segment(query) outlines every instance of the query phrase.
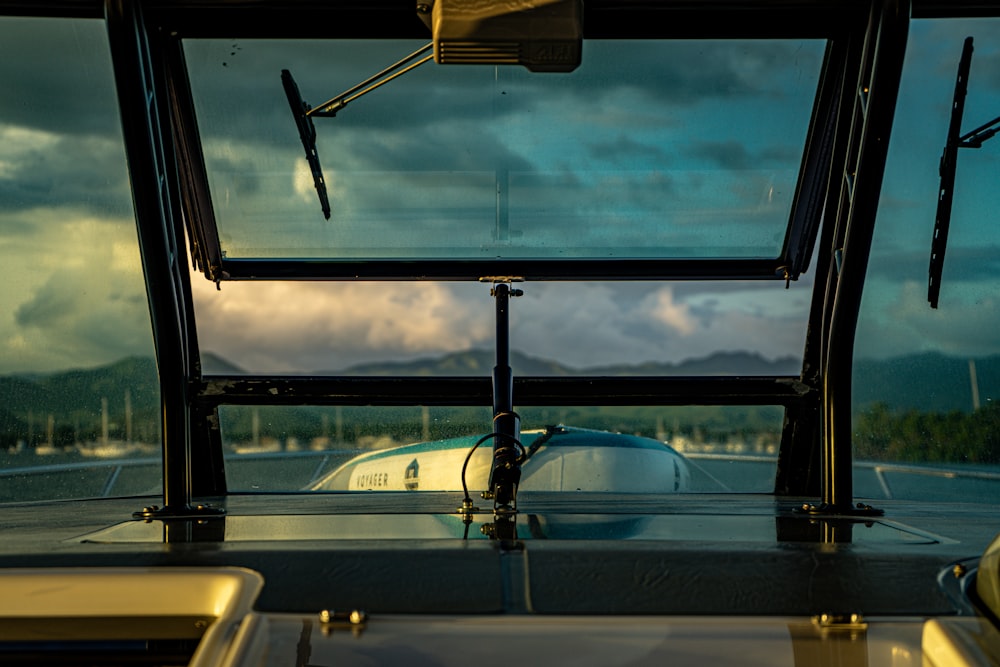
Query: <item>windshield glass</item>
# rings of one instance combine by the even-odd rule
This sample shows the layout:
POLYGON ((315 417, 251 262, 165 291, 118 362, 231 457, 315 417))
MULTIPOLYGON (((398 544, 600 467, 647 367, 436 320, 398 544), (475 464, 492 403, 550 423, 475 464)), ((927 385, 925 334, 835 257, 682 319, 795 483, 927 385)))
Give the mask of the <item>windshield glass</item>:
MULTIPOLYGON (((799 375, 813 278, 808 274, 786 289, 782 282, 690 281, 671 283, 633 282, 529 282, 521 285, 524 294, 512 302, 510 310, 511 366, 517 376, 687 376, 710 375, 743 376, 799 375)), ((489 285, 463 282, 227 282, 218 289, 199 275, 192 275, 198 331, 206 374, 262 374, 398 376, 490 375, 495 359, 494 307, 489 285)))
MULTIPOLYGON (((828 43, 821 40, 588 40, 581 68, 570 74, 532 73, 519 67, 423 65, 313 123, 332 212, 326 221, 281 75, 287 69, 305 100, 319 105, 422 45, 409 39, 304 41, 183 38, 181 43, 192 95, 211 207, 184 209, 215 215, 224 258, 274 265, 394 262, 408 268, 386 280, 377 275, 240 276, 214 284, 192 271, 192 354, 206 377, 189 377, 192 451, 216 467, 217 492, 444 490, 486 486, 496 399, 505 387, 496 352, 502 338, 508 349, 526 490, 798 493, 778 489, 774 479, 820 469, 796 457, 819 456, 821 387, 809 356, 825 334, 814 291, 827 276, 774 274, 680 275, 657 281, 648 273, 517 280, 518 276, 425 275, 414 269, 435 260, 580 260, 585 269, 601 261, 746 260, 780 257, 787 243, 808 244, 821 208, 797 197, 822 199, 826 162, 804 143, 828 105, 814 103, 828 43), (494 291, 499 283, 516 289, 500 327, 494 291)), ((2 501, 149 493, 160 490, 162 409, 106 32, 101 20, 7 18, 0 22, 0 73, 11 92, 0 104, 0 254, 8 271, 2 332, 2 501)), ((976 42, 963 132, 1000 114, 997 72, 998 21, 913 20, 854 352, 852 399, 855 496, 866 499, 1000 497, 1000 419, 995 404, 1000 374, 997 310, 997 190, 990 185, 1000 144, 960 151, 951 234, 937 309, 926 305, 927 264, 939 188, 939 166, 962 41, 971 34, 976 42)), ((177 152, 181 200, 200 175, 189 153, 177 152)), ((191 120, 181 111, 172 121, 184 138, 191 120)))
MULTIPOLYGON (((522 443, 535 450, 524 470, 524 490, 645 492, 764 493, 772 492, 783 413, 777 406, 623 407, 589 406, 548 406, 518 408, 523 421, 522 443), (686 475, 675 488, 659 475, 647 482, 641 469, 617 469, 624 463, 636 463, 625 455, 633 449, 655 455, 642 463, 656 467, 658 455, 683 454, 686 475), (572 468, 576 459, 589 459, 596 475, 572 468)), ((219 410, 230 490, 241 492, 284 491, 300 489, 370 491, 462 490, 462 465, 471 448, 490 426, 491 414, 487 408, 427 406, 383 408, 347 406, 323 407, 224 406, 219 410)), ((477 464, 466 475, 469 488, 485 488, 485 471, 491 454, 485 446, 471 461, 477 464)), ((668 476, 672 481, 673 461, 669 457, 668 476)))
POLYGON ((105 27, 102 21, 3 17, 0 21, 0 79, 5 93, 0 97, 0 263, 4 268, 4 286, 0 298, 0 502, 151 493, 161 489, 159 395, 150 324, 105 27))
MULTIPOLYGON (((330 211, 327 221, 280 74, 287 69, 307 106, 319 106, 423 45, 394 40, 183 40, 223 259, 375 259, 380 260, 777 258, 783 253, 824 55, 825 40, 587 40, 583 64, 571 74, 534 74, 520 67, 422 65, 340 108, 334 116, 312 116, 330 211)), ((650 376, 797 377, 801 369, 813 277, 806 274, 788 290, 778 274, 765 281, 527 281, 509 311, 510 364, 515 377, 650 376)), ((278 374, 311 377, 491 377, 498 337, 490 286, 474 282, 232 281, 217 286, 192 274, 198 336, 205 373, 228 376, 278 374)), ((463 458, 479 437, 493 429, 486 406, 221 406, 217 409, 231 490, 460 490, 463 458), (447 459, 448 476, 432 478, 426 452, 447 459)), ((518 403, 526 449, 537 451, 523 488, 658 491, 624 470, 629 466, 660 466, 673 481, 662 490, 771 492, 784 413, 781 405, 716 406, 584 405, 556 407, 518 403), (598 457, 613 485, 565 467, 575 456, 598 457), (574 428, 604 433, 578 453, 587 437, 574 428), (732 457, 744 458, 743 472, 729 470, 732 457), (647 447, 662 457, 646 461, 647 447), (616 456, 634 448, 638 458, 616 456)), ((484 486, 480 469, 468 483, 484 486)))
POLYGON ((862 463, 856 467, 856 485, 874 496, 970 499, 973 495, 1000 503, 1000 413, 995 399, 1000 395, 1000 310, 996 301, 1000 288, 1000 231, 995 223, 1000 197, 995 184, 1000 155, 1000 143, 985 142, 981 149, 959 150, 953 212, 937 309, 928 304, 928 268, 940 182, 939 164, 948 129, 959 59, 966 36, 973 36, 975 48, 968 83, 962 134, 1000 115, 1000 20, 969 20, 924 20, 912 22, 856 343, 854 375, 855 453, 862 463), (964 484, 958 487, 951 481, 957 474, 964 484))
POLYGON ((335 117, 313 117, 331 212, 326 223, 279 74, 285 68, 293 74, 305 102, 316 105, 356 85, 422 45, 418 42, 345 40, 317 42, 188 40, 184 43, 223 252, 227 258, 478 259, 513 258, 775 258, 781 253, 825 46, 824 41, 587 41, 583 65, 571 74, 537 74, 518 67, 424 65, 343 107, 335 117))

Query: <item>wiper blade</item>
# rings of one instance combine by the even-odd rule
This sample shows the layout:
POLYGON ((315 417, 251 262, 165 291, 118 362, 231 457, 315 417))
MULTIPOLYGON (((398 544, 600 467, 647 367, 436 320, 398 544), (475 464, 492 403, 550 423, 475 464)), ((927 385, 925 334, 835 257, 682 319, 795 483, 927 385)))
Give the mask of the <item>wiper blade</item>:
POLYGON ((282 70, 282 83, 297 126, 325 218, 330 219, 331 209, 316 145, 316 131, 311 117, 333 117, 347 104, 429 61, 433 58, 433 54, 425 55, 434 48, 431 42, 380 72, 314 108, 305 102, 293 77, 289 70, 282 70))
POLYGON ((320 200, 322 211, 325 218, 329 219, 331 215, 331 208, 316 145, 316 133, 314 125, 309 113, 312 109, 302 98, 296 82, 289 70, 282 70, 281 76, 284 89, 295 120, 301 141, 305 150, 306 158, 312 173, 314 185, 320 200))
POLYGON ((960 134, 973 50, 973 37, 966 37, 958 70, 948 133, 939 168, 940 179, 939 196, 930 259, 928 283, 928 300, 932 308, 937 308, 944 261, 951 216, 958 155, 958 148, 981 148, 983 143, 993 137, 1000 129, 1000 116, 997 117, 965 134, 960 134))

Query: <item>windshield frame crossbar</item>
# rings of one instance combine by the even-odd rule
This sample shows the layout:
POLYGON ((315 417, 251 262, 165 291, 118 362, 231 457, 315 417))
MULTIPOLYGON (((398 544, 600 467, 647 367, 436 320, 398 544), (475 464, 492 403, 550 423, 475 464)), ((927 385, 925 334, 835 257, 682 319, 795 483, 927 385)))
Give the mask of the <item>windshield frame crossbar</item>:
MULTIPOLYGON (((843 249, 844 266, 829 260, 834 248, 820 246, 828 281, 824 289, 821 275, 815 290, 823 304, 808 326, 806 351, 820 347, 819 365, 806 367, 812 357, 805 357, 802 378, 763 379, 764 388, 751 389, 761 379, 728 377, 687 380, 656 378, 520 378, 514 389, 518 401, 543 405, 584 401, 662 405, 725 404, 785 404, 787 428, 789 419, 802 421, 797 427, 785 430, 819 435, 799 443, 806 452, 821 453, 824 473, 823 506, 849 513, 851 485, 841 483, 842 476, 850 474, 852 454, 850 447, 850 362, 862 285, 878 196, 884 152, 894 106, 894 94, 870 98, 863 121, 850 127, 833 95, 821 118, 815 118, 806 141, 820 151, 802 158, 810 161, 810 190, 795 193, 798 199, 828 192, 824 207, 810 204, 812 213, 795 224, 833 225, 837 232, 824 235, 843 249), (844 205, 841 187, 842 167, 854 166, 871 176, 864 187, 848 188, 848 203, 844 205), (836 137, 825 148, 814 144, 817 131, 829 138, 829 113, 837 117, 836 137), (829 493, 831 476, 837 479, 835 493, 829 493), (826 155, 842 155, 843 163, 826 155), (828 159, 831 166, 828 175, 823 167, 828 159)), ((164 357, 158 356, 161 376, 175 379, 178 372, 188 383, 181 391, 172 383, 170 404, 164 403, 165 433, 183 423, 191 429, 182 437, 168 435, 164 442, 165 477, 179 477, 188 488, 184 499, 204 494, 224 494, 226 490, 217 422, 218 406, 258 401, 276 403, 274 392, 258 393, 262 387, 279 390, 288 381, 287 401, 355 401, 366 406, 395 399, 409 404, 430 399, 423 389, 436 383, 438 401, 450 401, 456 396, 444 388, 450 381, 429 377, 425 386, 406 378, 381 378, 377 381, 352 378, 293 380, 272 377, 256 385, 254 379, 204 377, 201 372, 195 336, 171 338, 178 367, 165 370, 164 357), (331 382, 343 382, 343 393, 329 392, 331 382), (200 478, 196 472, 204 467, 217 471, 200 478), (389 385, 405 388, 394 395, 389 385), (215 419, 214 432, 204 424, 215 419)), ((848 8, 823 5, 822 11, 809 12, 820 3, 793 3, 804 23, 798 24, 799 34, 824 35, 833 42, 848 41, 843 62, 824 65, 841 74, 844 84, 842 96, 846 98, 857 80, 879 70, 886 83, 875 90, 893 91, 893 79, 898 87, 898 72, 894 73, 893 58, 902 59, 902 46, 893 31, 870 17, 897 12, 900 17, 908 10, 894 0, 873 0, 870 4, 859 1, 848 8), (888 67, 869 68, 858 60, 862 47, 856 42, 861 36, 889 52, 888 67), (816 19, 834 13, 839 19, 823 26, 816 19), (854 26, 844 34, 843 25, 854 26)), ((187 82, 176 72, 169 72, 170 60, 159 57, 153 76, 165 77, 149 122, 165 143, 180 142, 193 149, 200 145, 192 113, 167 111, 170 104, 180 107, 190 103, 190 91, 176 91, 187 82), (169 118, 168 128, 157 128, 155 118, 169 118)), ((134 0, 107 0, 150 9, 142 26, 146 34, 158 36, 150 49, 168 51, 167 41, 180 48, 180 34, 169 31, 170 21, 159 23, 165 17, 191 17, 198 12, 196 6, 185 4, 176 13, 165 5, 134 0)), ((166 166, 154 180, 188 205, 194 195, 207 193, 207 184, 185 158, 178 156, 176 164, 166 166)), ((679 280, 699 271, 699 277, 736 278, 740 273, 711 264, 719 260, 682 260, 682 265, 660 260, 646 260, 649 276, 665 280, 679 280)), ((757 278, 794 279, 798 266, 781 265, 776 259, 724 260, 730 267, 754 267, 757 278)), ((574 270, 595 271, 584 276, 559 268, 561 279, 603 279, 600 271, 614 265, 612 273, 620 279, 637 280, 644 277, 626 269, 629 264, 616 265, 584 259, 574 270)), ((191 328, 190 287, 182 276, 177 283, 181 299, 163 302, 163 315, 191 328)), ((163 218, 177 237, 183 238, 184 224, 213 224, 211 212, 191 207, 163 218)), ((598 3, 611 25, 619 26, 598 37, 611 36, 650 8, 646 5, 614 8, 598 3)), ((298 268, 279 267, 283 262, 269 262, 255 266, 236 259, 227 267, 284 272, 282 279, 315 279, 320 277, 298 268)), ((218 267, 214 279, 249 279, 267 277, 250 271, 235 277, 227 272, 220 251, 217 263, 203 253, 219 249, 192 248, 197 264, 218 267)), ((481 385, 484 398, 491 394, 488 377, 455 381, 464 391, 481 385)), ((409 272, 389 279, 429 280, 418 261, 408 263, 409 272)), ((176 262, 176 255, 170 247, 143 247, 144 261, 151 259, 147 254, 161 254, 168 262, 176 262)), ((137 206, 138 224, 142 229, 164 216, 137 206)), ((761 29, 761 23, 749 22, 738 31, 733 24, 713 35, 739 36, 740 30, 761 29)), ((148 141, 146 130, 125 132, 126 147, 148 141)), ((506 263, 503 269, 487 273, 544 279, 545 273, 533 276, 530 271, 512 271, 506 263)), ((688 21, 711 16, 711 9, 687 10, 678 13, 688 21)), ((243 8, 251 14, 264 9, 277 11, 280 4, 267 1, 243 8)), ((226 37, 232 37, 231 25, 221 21, 213 27, 202 24, 198 29, 218 32, 226 27, 226 37)), ((790 488, 780 482, 789 470, 779 459, 777 488, 790 488)), ((129 164, 134 184, 149 176, 129 164)), ((775 3, 773 9, 788 12, 788 3, 775 3)), ((147 282, 163 279, 147 269, 147 282)), ((486 271, 473 271, 467 278, 478 280, 486 271)), ((377 13, 369 12, 370 30, 377 20, 377 13)), ((659 6, 657 16, 665 18, 670 12, 659 6)), ((158 331, 166 326, 154 317, 154 326, 158 331)), ((764 33, 780 33, 772 24, 764 33)), ((361 279, 358 274, 343 279, 361 279)), ((381 272, 385 268, 369 262, 381 272)), ((257 25, 264 34, 268 27, 257 25)), ((797 199, 792 212, 801 205, 797 199)), ((304 17, 295 17, 300 26, 304 17)), ((692 37, 690 32, 676 36, 692 37)), ((673 24, 669 30, 681 30, 673 24)))
MULTIPOLYGON (((795 281, 808 265, 821 219, 825 177, 829 169, 831 141, 823 140, 832 124, 833 105, 829 99, 818 97, 812 114, 784 238, 778 257, 659 258, 645 257, 559 259, 397 258, 368 257, 357 260, 334 258, 228 258, 222 248, 205 173, 183 182, 186 200, 203 202, 197 215, 187 216, 188 235, 201 243, 192 249, 192 260, 210 281, 307 279, 314 280, 476 280, 485 275, 519 275, 528 280, 755 280, 762 279, 795 281)), ((727 38, 752 37, 840 39, 846 33, 846 18, 856 13, 805 1, 800 7, 783 5, 787 20, 780 29, 766 19, 767 11, 747 9, 746 21, 733 23, 698 21, 705 11, 664 7, 624 7, 589 2, 584 10, 601 20, 584 21, 589 26, 584 38, 727 38), (681 31, 679 24, 687 25, 690 30, 681 31), (632 30, 626 32, 625 16, 632 30)), ((213 21, 178 21, 194 10, 189 7, 161 8, 154 2, 156 18, 175 40, 210 37, 223 28, 211 28, 213 21)), ((185 110, 175 131, 179 142, 195 148, 199 143, 190 89, 179 91, 176 103, 185 110)), ((343 103, 341 99, 373 80, 380 85, 379 77, 425 52, 425 47, 338 96, 305 112, 307 117, 333 115, 326 110, 343 103)), ((386 13, 391 8, 415 16, 411 31, 399 35, 394 27, 382 36, 422 38, 427 30, 408 3, 405 10, 385 1, 386 13)), ((367 12, 352 6, 341 11, 360 14, 357 26, 363 37, 372 24, 367 12)), ((245 10, 247 17, 268 8, 260 6, 245 10)), ((223 33, 226 39, 234 38, 228 22, 223 33)), ((327 38, 341 36, 331 28, 327 38)), ((280 26, 275 27, 274 37, 282 34, 280 26)))
POLYGON ((593 280, 634 281, 659 280, 797 280, 798 274, 790 274, 783 258, 734 260, 735 259, 708 259, 564 259, 560 260, 526 259, 482 260, 352 260, 336 261, 317 259, 305 259, 294 261, 246 259, 223 260, 221 265, 227 280, 243 280, 416 281, 479 281, 483 276, 516 275, 527 281, 588 281, 593 280))
MULTIPOLYGON (((738 406, 769 405, 787 406, 805 403, 815 398, 816 390, 804 383, 796 376, 707 376, 584 376, 572 377, 518 376, 513 379, 514 402, 528 406, 651 406, 706 405, 738 406)), ((381 405, 491 406, 493 398, 491 377, 438 376, 434 377, 304 376, 208 375, 192 386, 196 404, 212 408, 224 405, 381 405)))

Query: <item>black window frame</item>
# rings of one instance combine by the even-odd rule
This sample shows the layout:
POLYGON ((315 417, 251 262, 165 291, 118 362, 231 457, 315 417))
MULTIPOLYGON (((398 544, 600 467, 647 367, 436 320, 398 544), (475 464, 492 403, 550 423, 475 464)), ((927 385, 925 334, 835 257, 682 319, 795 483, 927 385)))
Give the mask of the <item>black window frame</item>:
MULTIPOLYGON (((798 377, 750 378, 515 378, 515 402, 535 405, 586 404, 637 405, 781 405, 787 408, 775 487, 777 496, 819 495, 818 511, 852 513, 850 387, 855 329, 910 18, 1000 16, 1000 3, 994 1, 818 0, 705 0, 701 1, 595 0, 585 3, 586 37, 826 37, 830 44, 817 105, 802 170, 810 185, 797 193, 792 215, 803 215, 785 242, 790 267, 803 270, 816 238, 815 285, 801 373, 798 377)), ((0 1, 0 15, 103 17, 108 23, 154 330, 164 421, 164 513, 182 515, 198 514, 197 497, 225 494, 225 473, 214 410, 222 404, 485 405, 489 400, 489 378, 362 378, 206 376, 201 372, 186 265, 187 233, 191 232, 192 256, 212 280, 251 278, 300 279, 332 278, 327 267, 282 269, 225 263, 207 250, 215 245, 204 223, 210 205, 179 41, 186 37, 409 37, 424 33, 411 1, 243 0, 38 0, 0 1)), ((701 269, 673 266, 643 276, 674 280, 691 277, 701 269)), ((784 279, 784 268, 771 261, 752 270, 762 277, 784 279)), ((413 270, 405 275, 378 275, 383 279, 432 277, 413 270)), ((730 277, 712 267, 696 277, 730 277)), ((600 279, 598 267, 591 265, 585 279, 600 279)), ((604 277, 632 278, 615 268, 604 277)))

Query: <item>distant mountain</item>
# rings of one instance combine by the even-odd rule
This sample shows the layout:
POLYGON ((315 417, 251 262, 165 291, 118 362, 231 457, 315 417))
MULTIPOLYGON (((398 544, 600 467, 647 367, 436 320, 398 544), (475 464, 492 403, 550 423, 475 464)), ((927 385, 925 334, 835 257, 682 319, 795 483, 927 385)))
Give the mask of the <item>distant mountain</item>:
POLYGON ((676 363, 663 363, 651 362, 635 365, 624 364, 590 368, 579 371, 578 374, 595 375, 651 375, 674 376, 750 376, 799 375, 801 368, 801 360, 790 356, 769 360, 756 353, 744 352, 718 352, 705 357, 689 359, 676 363))
MULTIPOLYGON (((973 394, 969 359, 946 356, 938 353, 927 353, 882 360, 870 360, 860 359, 855 362, 853 386, 853 402, 856 410, 875 403, 883 403, 892 410, 899 411, 912 409, 923 412, 971 411, 973 406, 973 394)), ((978 389, 980 406, 1000 398, 1000 355, 973 359, 978 389)))
POLYGON ((90 369, 77 369, 27 377, 16 376, 0 377, 0 396, 5 409, 16 413, 25 414, 30 411, 39 414, 52 413, 61 415, 76 412, 101 414, 101 398, 107 398, 117 412, 122 412, 126 391, 133 410, 158 409, 158 384, 156 367, 153 359, 141 357, 129 357, 109 365, 90 369))
MULTIPOLYGON (((134 438, 157 439, 159 424, 158 383, 155 362, 148 358, 132 357, 98 368, 73 370, 49 374, 28 374, 0 377, 0 446, 28 437, 38 440, 45 432, 50 415, 64 437, 93 438, 102 426, 102 398, 107 402, 112 438, 123 429, 126 402, 131 408, 134 438)), ((881 402, 894 412, 913 411, 942 413, 973 410, 973 395, 969 360, 932 353, 881 360, 857 359, 854 370, 853 403, 856 412, 881 402)), ((578 368, 513 352, 512 363, 516 376, 651 375, 673 376, 720 375, 747 376, 799 374, 799 361, 791 357, 769 360, 755 353, 739 352, 717 353, 703 358, 674 363, 624 364, 578 368)), ((495 363, 493 350, 472 350, 415 360, 354 365, 331 374, 383 376, 489 376, 495 363)), ((974 359, 980 406, 1000 398, 1000 355, 974 359)), ((203 369, 209 374, 241 374, 245 371, 221 357, 207 353, 203 355, 203 369)))
POLYGON ((44 436, 51 416, 57 437, 67 438, 94 439, 99 432, 102 423, 103 401, 107 401, 107 412, 114 437, 120 437, 124 426, 127 404, 131 412, 134 438, 151 441, 159 438, 159 393, 156 366, 151 358, 129 357, 109 365, 90 369, 77 369, 42 375, 0 377, 0 445, 8 445, 17 440, 36 440, 44 436))
MULTIPOLYGON (((415 376, 489 376, 495 364, 495 354, 492 350, 475 349, 466 351, 446 354, 442 356, 395 362, 375 362, 353 365, 329 374, 387 376, 392 375, 415 376)), ((516 375, 536 375, 563 376, 579 374, 579 372, 556 362, 534 358, 512 350, 511 357, 511 365, 516 375)))
MULTIPOLYGON (((703 358, 686 360, 678 363, 665 363, 621 364, 579 368, 573 368, 557 362, 536 358, 512 350, 510 362, 516 376, 570 376, 593 375, 601 376, 652 375, 676 376, 681 375, 798 375, 801 362, 793 357, 785 357, 770 361, 758 354, 745 352, 720 352, 703 358)), ((375 362, 350 366, 330 374, 357 375, 458 376, 489 375, 495 363, 494 351, 479 349, 447 354, 443 356, 396 362, 375 362)))
POLYGON ((202 352, 201 359, 202 373, 209 375, 239 375, 246 374, 245 370, 219 355, 212 352, 202 352))
MULTIPOLYGON (((971 411, 973 403, 968 359, 927 352, 883 360, 857 359, 854 367, 853 404, 857 410, 881 402, 896 412, 911 409, 927 412, 971 411)), ((708 356, 679 362, 647 362, 639 364, 618 364, 578 368, 512 351, 511 364, 517 376, 552 376, 561 377, 587 375, 606 376, 696 376, 703 375, 762 376, 799 375, 801 361, 791 355, 771 360, 753 352, 718 352, 708 356)), ((356 364, 339 370, 320 373, 329 375, 410 376, 489 376, 495 363, 493 350, 476 349, 406 361, 356 364)), ((1000 355, 975 358, 980 404, 1000 398, 1000 355)), ((202 356, 205 373, 240 374, 245 372, 217 355, 207 353, 202 356)))

